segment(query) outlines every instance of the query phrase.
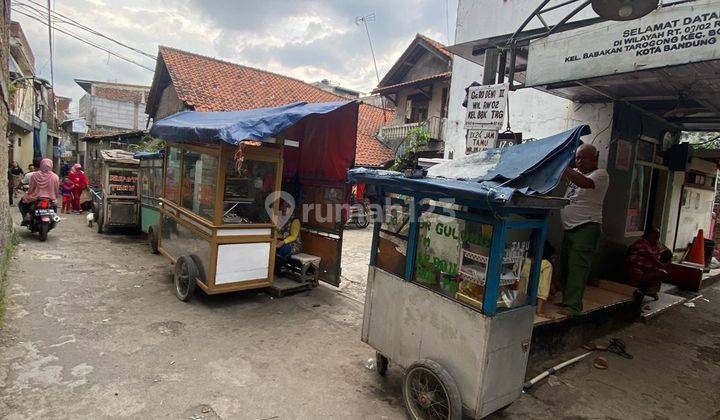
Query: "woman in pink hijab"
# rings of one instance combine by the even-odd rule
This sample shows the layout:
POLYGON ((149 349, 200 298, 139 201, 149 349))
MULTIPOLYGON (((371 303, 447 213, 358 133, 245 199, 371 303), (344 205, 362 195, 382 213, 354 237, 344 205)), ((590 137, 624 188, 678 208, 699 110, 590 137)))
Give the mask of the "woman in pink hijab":
POLYGON ((82 166, 78 163, 77 163, 72 166, 71 170, 67 176, 73 184, 73 209, 77 212, 81 212, 80 197, 83 191, 88 187, 89 183, 88 179, 82 170, 82 166))
POLYGON ((46 158, 41 161, 39 169, 33 175, 30 179, 29 187, 28 191, 22 199, 19 205, 23 218, 23 224, 29 220, 28 215, 30 208, 30 204, 40 198, 45 198, 50 199, 53 204, 57 204, 57 199, 59 188, 59 180, 57 175, 52 172, 53 164, 52 160, 46 158))

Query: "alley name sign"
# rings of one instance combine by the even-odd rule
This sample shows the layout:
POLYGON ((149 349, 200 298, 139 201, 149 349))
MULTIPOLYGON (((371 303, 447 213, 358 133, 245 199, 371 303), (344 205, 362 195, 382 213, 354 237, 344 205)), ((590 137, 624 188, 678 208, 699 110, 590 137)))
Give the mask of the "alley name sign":
POLYGON ((720 2, 704 0, 681 5, 663 7, 642 18, 634 21, 602 23, 579 29, 556 34, 531 42, 529 47, 526 80, 526 86, 535 86, 586 79, 596 77, 703 61, 720 59, 720 2))
POLYGON ((468 91, 467 112, 466 114, 465 129, 499 130, 502 126, 504 120, 507 103, 507 99, 508 83, 503 84, 472 86, 468 91))

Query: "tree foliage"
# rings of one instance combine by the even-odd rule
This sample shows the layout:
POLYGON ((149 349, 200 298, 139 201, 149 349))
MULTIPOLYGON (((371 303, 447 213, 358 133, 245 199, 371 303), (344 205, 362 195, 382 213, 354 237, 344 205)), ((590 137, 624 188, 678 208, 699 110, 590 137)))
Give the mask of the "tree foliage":
POLYGON ((401 172, 408 168, 413 168, 415 165, 416 154, 421 151, 426 150, 428 144, 430 140, 430 133, 425 127, 416 127, 411 129, 406 138, 403 142, 400 147, 405 146, 401 153, 396 157, 395 162, 390 169, 394 171, 399 171, 401 172))

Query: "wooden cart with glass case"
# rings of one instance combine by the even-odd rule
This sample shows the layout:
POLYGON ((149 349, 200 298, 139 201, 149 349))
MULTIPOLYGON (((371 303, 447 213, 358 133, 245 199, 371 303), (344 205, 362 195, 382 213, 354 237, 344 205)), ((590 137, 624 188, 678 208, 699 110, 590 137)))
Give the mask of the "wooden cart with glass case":
POLYGON ((225 112, 180 112, 155 123, 150 134, 166 141, 160 210, 158 250, 175 262, 175 287, 178 298, 185 301, 191 297, 196 286, 208 294, 214 294, 269 287, 270 292, 278 296, 313 288, 320 280, 339 286, 342 249, 342 235, 350 189, 346 179, 348 170, 354 165, 359 103, 351 101, 326 103, 294 103, 279 107, 225 112), (281 200, 294 205, 294 218, 301 221, 301 231, 277 232, 292 225, 278 213, 281 200), (294 237, 292 254, 281 259, 275 252, 284 245, 278 240, 294 237))
POLYGON ((277 235, 273 219, 278 210, 278 200, 269 201, 270 208, 266 208, 266 198, 280 189, 282 162, 281 148, 274 145, 245 146, 242 166, 238 169, 236 157, 237 147, 224 144, 207 144, 171 143, 165 151, 164 193, 160 201, 160 219, 159 252, 176 262, 175 279, 176 293, 181 300, 189 300, 196 285, 208 294, 213 294, 266 287, 272 283, 275 257, 274 246, 277 235))

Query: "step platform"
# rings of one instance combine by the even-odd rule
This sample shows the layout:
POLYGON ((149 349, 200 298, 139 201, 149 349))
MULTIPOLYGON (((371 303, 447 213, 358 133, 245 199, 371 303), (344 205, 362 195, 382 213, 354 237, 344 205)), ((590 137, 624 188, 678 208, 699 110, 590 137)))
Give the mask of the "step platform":
POLYGON ((273 284, 265 290, 272 296, 276 298, 280 298, 305 291, 310 290, 316 286, 316 283, 312 282, 300 282, 281 276, 276 276, 273 281, 273 284))

